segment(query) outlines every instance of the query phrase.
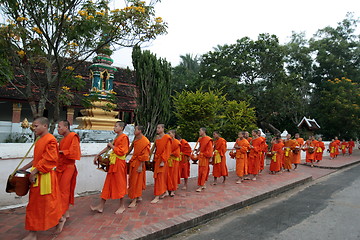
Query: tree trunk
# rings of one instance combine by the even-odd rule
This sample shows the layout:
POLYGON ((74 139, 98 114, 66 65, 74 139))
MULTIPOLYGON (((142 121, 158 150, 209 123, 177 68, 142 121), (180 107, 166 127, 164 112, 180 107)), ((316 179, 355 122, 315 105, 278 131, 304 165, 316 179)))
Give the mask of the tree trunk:
POLYGON ((280 131, 276 128, 270 123, 262 121, 261 120, 260 124, 263 130, 265 131, 265 129, 269 130, 269 131, 275 135, 281 136, 279 135, 281 135, 281 131, 280 131))

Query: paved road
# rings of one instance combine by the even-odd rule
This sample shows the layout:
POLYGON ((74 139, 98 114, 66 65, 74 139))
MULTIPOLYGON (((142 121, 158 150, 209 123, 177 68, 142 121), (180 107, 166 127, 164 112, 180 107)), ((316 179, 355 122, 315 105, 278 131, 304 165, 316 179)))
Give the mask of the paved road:
POLYGON ((292 240, 322 240, 326 239, 333 240, 347 240, 360 239, 360 164, 349 169, 339 171, 312 184, 302 189, 296 189, 290 192, 255 205, 229 214, 203 225, 170 238, 173 239, 206 240, 229 240, 236 239, 257 240, 261 239, 292 240))

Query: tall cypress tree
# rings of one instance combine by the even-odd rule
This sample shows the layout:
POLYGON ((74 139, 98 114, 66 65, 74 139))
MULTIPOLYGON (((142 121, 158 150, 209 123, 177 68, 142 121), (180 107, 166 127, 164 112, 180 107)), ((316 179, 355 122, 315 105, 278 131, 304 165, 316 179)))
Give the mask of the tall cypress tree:
POLYGON ((165 124, 168 122, 170 115, 171 89, 171 65, 164 59, 158 58, 148 50, 142 51, 139 46, 134 46, 132 55, 133 65, 136 72, 136 84, 138 88, 137 103, 137 108, 135 111, 136 116, 135 117, 136 124, 145 126, 144 135, 151 139, 155 136, 157 124, 161 123, 165 124))

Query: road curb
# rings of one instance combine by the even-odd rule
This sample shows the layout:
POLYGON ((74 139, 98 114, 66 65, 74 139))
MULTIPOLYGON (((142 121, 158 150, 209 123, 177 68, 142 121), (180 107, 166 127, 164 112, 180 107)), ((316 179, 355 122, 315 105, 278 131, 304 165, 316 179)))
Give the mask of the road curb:
MULTIPOLYGON (((324 166, 314 165, 314 168, 328 169, 332 169, 337 170, 345 168, 356 164, 360 163, 360 160, 358 160, 353 162, 342 164, 344 165, 338 166, 324 166)), ((305 164, 301 164, 304 166, 310 167, 312 166, 305 164)))
MULTIPOLYGON (((278 195, 282 193, 304 184, 309 182, 313 180, 312 176, 307 177, 299 180, 282 187, 266 192, 251 198, 245 200, 222 208, 209 213, 205 213, 199 217, 194 214, 194 219, 184 221, 184 218, 179 217, 171 220, 174 224, 171 226, 149 234, 145 236, 135 239, 142 240, 163 239, 186 230, 197 226, 205 223, 218 217, 228 213, 251 205, 278 195)), ((149 227, 148 232, 152 232, 149 227)), ((144 234, 147 231, 143 231, 144 234)))

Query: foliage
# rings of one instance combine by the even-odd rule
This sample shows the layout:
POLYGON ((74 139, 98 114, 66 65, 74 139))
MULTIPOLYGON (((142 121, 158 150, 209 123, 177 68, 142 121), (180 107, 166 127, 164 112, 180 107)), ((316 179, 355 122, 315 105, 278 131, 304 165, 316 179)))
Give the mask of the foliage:
POLYGON ((198 134, 199 128, 204 127, 208 128, 208 135, 212 131, 216 130, 222 133, 223 137, 234 140, 234 132, 244 129, 249 129, 254 127, 255 114, 253 109, 248 108, 248 103, 245 102, 227 101, 225 95, 223 95, 221 91, 217 90, 205 92, 198 90, 194 92, 184 90, 173 98, 175 110, 174 114, 178 117, 178 131, 181 136, 189 141, 196 141, 198 134))
POLYGON ((198 80, 200 65, 200 61, 199 57, 195 56, 193 56, 190 54, 180 55, 181 60, 180 64, 172 69, 172 77, 173 79, 171 89, 172 87, 172 93, 174 96, 175 92, 180 92, 183 90, 196 90, 197 87, 196 84, 198 80))
POLYGON ((135 46, 132 53, 133 65, 136 72, 136 84, 138 88, 137 107, 135 111, 136 117, 136 124, 143 125, 145 128, 144 134, 152 140, 156 132, 157 124, 167 124, 170 116, 171 87, 171 65, 164 59, 158 58, 148 50, 142 52, 139 46, 135 46))
POLYGON ((7 18, 7 23, 0 26, 0 33, 1 51, 4 51, 9 58, 13 67, 13 71, 25 77, 19 82, 15 79, 11 79, 12 85, 20 85, 24 87, 16 89, 29 101, 34 116, 42 116, 46 104, 52 104, 55 110, 54 115, 54 121, 58 119, 61 104, 70 103, 59 99, 63 93, 62 86, 73 88, 81 87, 83 83, 82 79, 75 76, 75 70, 96 52, 110 54, 113 49, 109 50, 107 46, 127 47, 154 39, 159 35, 166 33, 166 25, 160 17, 156 18, 153 3, 147 5, 144 1, 134 0, 124 0, 126 6, 122 9, 116 9, 110 10, 107 0, 86 1, 82 0, 65 0, 61 1, 49 0, 0 0, 0 4, 3 14, 7 18), (39 71, 44 73, 39 75, 39 71))

